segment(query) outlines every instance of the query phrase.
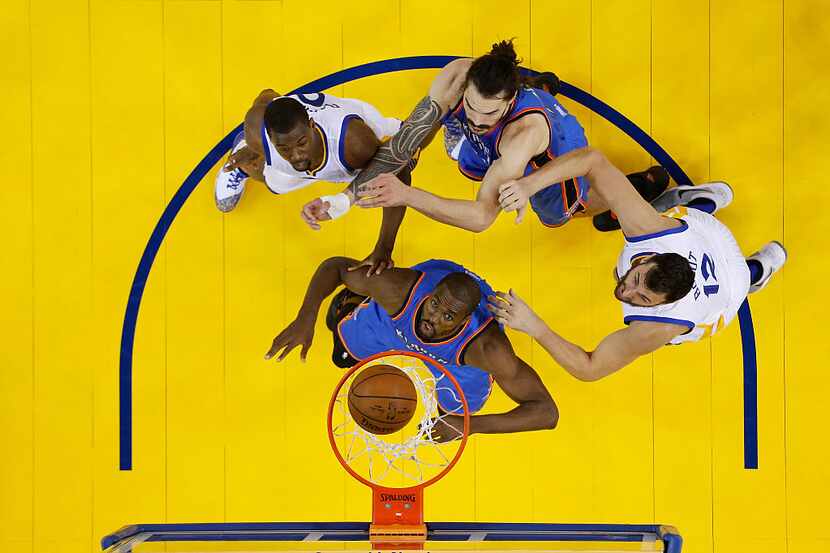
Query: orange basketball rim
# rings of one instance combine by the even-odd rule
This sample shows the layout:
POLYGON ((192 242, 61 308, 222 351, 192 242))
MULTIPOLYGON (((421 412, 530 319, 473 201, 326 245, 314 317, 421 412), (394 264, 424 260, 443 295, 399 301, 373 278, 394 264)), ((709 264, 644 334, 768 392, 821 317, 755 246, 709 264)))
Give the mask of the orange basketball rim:
POLYGON ((407 549, 419 549, 426 538, 423 496, 424 489, 444 477, 456 464, 464 451, 470 431, 470 416, 468 404, 458 380, 443 366, 425 355, 411 351, 394 350, 373 355, 360 361, 343 375, 333 392, 328 407, 327 422, 329 442, 338 461, 351 476, 372 490, 372 522, 370 528, 370 538, 373 543, 384 543, 385 548, 393 544, 406 544, 407 549), (351 417, 347 409, 342 409, 343 393, 346 384, 363 368, 381 359, 385 363, 400 367, 417 385, 420 402, 426 404, 421 422, 418 426, 419 434, 402 444, 387 442, 388 436, 368 436, 358 428, 347 434, 341 431, 351 417), (354 442, 356 437, 373 440, 374 446, 366 446, 367 453, 361 453, 358 457, 378 454, 389 467, 396 460, 388 458, 398 455, 405 461, 418 463, 418 449, 438 450, 438 454, 445 462, 429 464, 428 467, 437 471, 434 475, 423 475, 420 465, 416 477, 401 471, 401 479, 411 478, 415 483, 397 486, 379 482, 369 474, 368 478, 355 469, 351 455, 343 452, 337 438, 349 434, 354 442), (436 420, 431 408, 439 413, 437 420, 448 415, 442 407, 438 407, 437 398, 440 389, 450 392, 458 404, 452 415, 463 418, 463 427, 458 438, 454 442, 455 454, 445 455, 429 431, 421 432, 423 428, 436 420), (335 423, 334 413, 340 403, 341 415, 348 420, 341 424, 335 423), (420 361, 430 373, 422 369, 420 373, 410 366, 420 361), (394 363, 389 360, 395 357, 401 358, 402 362, 394 363), (429 377, 421 377, 421 373, 433 375, 433 383, 429 377))

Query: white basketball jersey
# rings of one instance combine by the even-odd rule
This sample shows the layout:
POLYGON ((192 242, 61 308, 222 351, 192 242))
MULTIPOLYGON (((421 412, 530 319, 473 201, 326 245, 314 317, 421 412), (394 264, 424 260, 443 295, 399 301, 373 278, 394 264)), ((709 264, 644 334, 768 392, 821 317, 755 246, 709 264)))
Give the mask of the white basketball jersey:
POLYGON ((268 178, 268 183, 275 193, 283 193, 306 186, 312 182, 319 180, 331 182, 346 183, 351 182, 357 174, 357 170, 349 166, 345 159, 345 136, 349 121, 353 119, 360 119, 374 132, 378 139, 383 140, 395 134, 401 126, 398 119, 384 117, 378 110, 369 104, 360 100, 335 97, 327 94, 317 93, 308 95, 296 94, 290 96, 303 104, 313 122, 314 132, 319 132, 324 149, 323 161, 320 166, 304 172, 294 170, 290 163, 281 157, 272 143, 263 123, 261 134, 266 160, 264 172, 266 176, 279 175, 287 178, 268 178), (277 189, 273 189, 272 182, 283 183, 277 189))
POLYGON ((728 228, 711 215, 700 210, 677 207, 663 214, 681 221, 684 226, 647 235, 631 238, 626 237, 626 242, 615 269, 620 278, 627 272, 638 257, 654 253, 677 253, 687 259, 695 273, 693 288, 687 295, 676 302, 653 307, 638 307, 623 303, 624 322, 641 321, 667 322, 687 326, 689 331, 674 338, 672 344, 695 341, 715 333, 729 323, 735 316, 749 289, 750 278, 745 259, 734 237, 728 228))

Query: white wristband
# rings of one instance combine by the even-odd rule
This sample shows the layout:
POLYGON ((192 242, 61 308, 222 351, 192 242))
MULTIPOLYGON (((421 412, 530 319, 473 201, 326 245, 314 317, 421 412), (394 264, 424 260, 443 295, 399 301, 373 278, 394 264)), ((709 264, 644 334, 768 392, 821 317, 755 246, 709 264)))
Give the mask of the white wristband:
POLYGON ((327 212, 331 219, 336 219, 348 212, 351 207, 351 202, 348 196, 344 193, 339 193, 339 194, 327 196, 322 196, 320 199, 324 202, 329 202, 329 207, 327 212))

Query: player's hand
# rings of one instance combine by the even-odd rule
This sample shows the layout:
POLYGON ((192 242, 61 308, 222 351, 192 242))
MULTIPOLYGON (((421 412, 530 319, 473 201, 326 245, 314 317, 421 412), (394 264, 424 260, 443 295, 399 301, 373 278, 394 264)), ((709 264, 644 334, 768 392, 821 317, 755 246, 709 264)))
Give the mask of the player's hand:
POLYGON ((314 230, 320 230, 320 223, 322 222, 331 220, 331 216, 327 213, 330 206, 329 202, 324 201, 318 197, 304 205, 301 212, 301 216, 303 220, 308 226, 314 230))
POLYGON ((389 173, 384 173, 376 177, 360 186, 357 193, 358 198, 357 205, 364 208, 383 207, 395 207, 407 205, 407 197, 410 190, 410 187, 403 183, 396 175, 389 173))
POLYGON ((264 159, 257 153, 246 146, 229 155, 228 160, 223 168, 226 173, 238 168, 244 171, 249 175, 261 173, 264 167, 264 159))
POLYGON ((381 274, 385 270, 394 267, 394 262, 391 256, 392 250, 384 247, 376 245, 372 253, 359 263, 349 267, 347 271, 354 271, 364 267, 368 267, 366 275, 368 277, 381 274))
POLYGON ((521 223, 527 210, 527 206, 531 195, 526 186, 517 180, 511 180, 499 186, 499 202, 501 209, 507 212, 513 211, 517 211, 516 224, 521 223))
POLYGON ((432 440, 437 443, 445 443, 463 438, 464 417, 457 415, 443 415, 434 420, 434 425, 431 430, 430 435, 432 440))
POLYGON ((282 361, 296 346, 301 346, 300 357, 303 362, 305 362, 307 353, 313 341, 315 320, 309 317, 299 316, 286 327, 273 341, 271 347, 265 355, 264 359, 269 360, 275 356, 280 350, 284 351, 277 357, 277 361, 282 361))
POLYGON ((509 293, 499 292, 488 297, 488 308, 499 323, 535 337, 545 324, 537 314, 517 295, 510 289, 509 293))

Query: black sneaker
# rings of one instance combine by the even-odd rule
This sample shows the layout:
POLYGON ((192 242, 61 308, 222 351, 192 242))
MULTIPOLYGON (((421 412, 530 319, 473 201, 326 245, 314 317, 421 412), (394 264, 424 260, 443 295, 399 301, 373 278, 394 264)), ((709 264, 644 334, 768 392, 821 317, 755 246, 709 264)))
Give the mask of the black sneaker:
MULTIPOLYGON (((627 175, 629 180, 637 191, 646 201, 651 202, 661 195, 669 185, 669 176, 667 171, 661 166, 653 166, 644 171, 627 175)), ((593 225, 598 231, 607 232, 621 229, 620 225, 615 214, 608 210, 593 217, 593 225)))

